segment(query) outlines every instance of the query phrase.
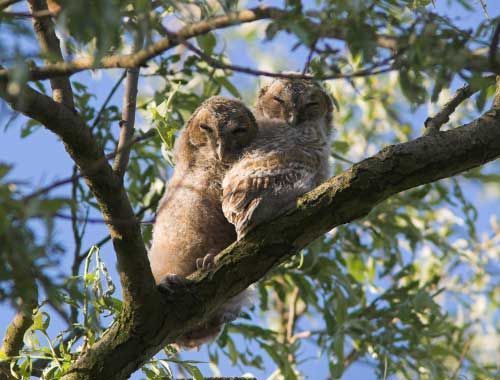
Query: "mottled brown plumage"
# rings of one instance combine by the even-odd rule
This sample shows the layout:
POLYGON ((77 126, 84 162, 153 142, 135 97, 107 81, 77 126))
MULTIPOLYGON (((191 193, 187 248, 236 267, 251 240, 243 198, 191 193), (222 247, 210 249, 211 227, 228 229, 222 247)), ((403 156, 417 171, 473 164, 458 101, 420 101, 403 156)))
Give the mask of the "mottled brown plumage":
POLYGON ((286 80, 280 79, 273 82, 261 91, 255 110, 259 125, 259 133, 247 149, 241 159, 233 165, 226 175, 223 182, 223 212, 227 219, 235 225, 239 240, 251 228, 276 216, 290 207, 298 196, 312 189, 328 178, 332 104, 327 94, 317 85, 310 81, 300 80, 286 80))
MULTIPOLYGON (((157 211, 149 257, 152 270, 156 282, 168 288, 197 269, 197 259, 202 267, 207 267, 207 259, 204 266, 202 259, 208 254, 214 255, 232 243, 236 238, 234 226, 227 221, 222 212, 221 203, 221 182, 228 165, 239 157, 244 147, 248 145, 257 133, 257 127, 254 116, 241 102, 221 97, 212 97, 206 101, 197 109, 176 141, 174 149, 175 170, 157 211)), ((223 321, 230 319, 224 308, 212 320, 181 338, 177 343, 182 346, 193 347, 213 338, 219 334, 223 321)), ((235 308, 228 306, 230 312, 235 308)))

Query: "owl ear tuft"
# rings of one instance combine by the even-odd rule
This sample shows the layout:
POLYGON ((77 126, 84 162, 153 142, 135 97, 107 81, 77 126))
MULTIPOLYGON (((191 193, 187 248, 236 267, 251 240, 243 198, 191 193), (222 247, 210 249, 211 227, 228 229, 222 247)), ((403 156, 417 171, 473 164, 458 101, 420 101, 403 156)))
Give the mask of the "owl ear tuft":
POLYGON ((189 139, 190 144, 196 147, 201 146, 206 144, 207 140, 206 134, 199 128, 199 124, 197 119, 198 110, 193 113, 193 114, 187 123, 186 128, 188 133, 189 139))

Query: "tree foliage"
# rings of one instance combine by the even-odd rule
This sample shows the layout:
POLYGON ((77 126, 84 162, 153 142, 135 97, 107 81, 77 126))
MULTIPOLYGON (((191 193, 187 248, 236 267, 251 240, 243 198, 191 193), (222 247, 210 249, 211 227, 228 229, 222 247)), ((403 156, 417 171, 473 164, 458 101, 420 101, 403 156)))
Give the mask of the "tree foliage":
MULTIPOLYGON (((446 116, 447 130, 466 123, 490 108, 495 90, 492 74, 500 74, 500 53, 498 49, 498 17, 487 17, 472 30, 437 11, 433 1, 397 0, 355 1, 284 1, 275 8, 263 6, 249 11, 237 1, 112 0, 83 2, 31 0, 6 7, 0 0, 0 34, 18 39, 0 39, 0 93, 8 105, 32 118, 17 119, 18 112, 5 117, 7 131, 17 127, 27 147, 44 126, 62 135, 28 106, 25 89, 30 85, 38 94, 55 95, 56 78, 70 78, 75 112, 99 149, 113 156, 117 149, 132 149, 123 185, 136 217, 146 222, 152 218, 172 165, 172 148, 176 135, 202 100, 217 94, 239 97, 252 104, 260 78, 276 76, 281 69, 290 70, 286 57, 272 51, 286 41, 288 50, 275 50, 300 58, 306 74, 321 80, 335 102, 335 132, 331 160, 334 176, 386 146, 413 140, 425 131, 421 115, 432 116, 451 98, 458 83, 470 87, 470 99, 446 116), (123 105, 112 95, 124 85, 124 75, 95 84, 87 72, 68 76, 83 69, 106 68, 127 67, 130 58, 155 50, 150 58, 132 62, 131 66, 141 65, 137 110, 139 114, 134 140, 118 145, 123 105), (62 47, 45 42, 54 24, 62 47), (236 57, 244 51, 256 58, 243 67, 236 57), (244 81, 241 73, 250 73, 252 82, 244 81), (60 66, 61 50, 68 66, 60 66)), ((500 252, 500 228, 494 210, 479 210, 493 216, 478 228, 480 215, 474 193, 499 186, 498 162, 451 177, 404 191, 378 204, 367 216, 335 228, 271 270, 258 284, 258 298, 253 309, 226 328, 220 337, 203 352, 216 374, 230 365, 250 373, 264 373, 272 378, 298 379, 311 374, 305 368, 312 361, 328 367, 331 378, 341 378, 354 366, 367 362, 379 378, 424 379, 491 379, 498 375, 498 352, 488 343, 498 321, 498 256, 500 252)), ((118 259, 122 253, 116 236, 122 234, 111 226, 111 233, 102 225, 102 239, 84 247, 90 223, 127 224, 129 220, 113 220, 119 214, 106 214, 106 199, 87 174, 103 162, 77 161, 67 179, 38 190, 17 180, 8 156, 0 164, 0 257, 5 264, 0 269, 0 308, 12 307, 33 319, 29 328, 18 332, 25 338, 15 353, 6 350, 8 334, 0 352, 0 378, 40 376, 55 380, 70 374, 77 359, 89 357, 108 327, 126 321, 135 306, 115 291, 129 274, 119 258, 119 274, 102 260, 107 241, 113 240, 118 259), (55 227, 63 222, 72 235, 72 244, 63 245, 55 227), (39 296, 34 312, 23 307, 38 289, 39 296), (52 195, 64 184, 64 195, 52 195), (68 271, 60 261, 72 262, 68 271)), ((141 376, 151 379, 172 378, 181 374, 203 379, 198 355, 179 353, 168 344, 159 354, 142 359, 141 376)), ((478 2, 463 0, 447 1, 465 15, 477 12, 478 2)), ((141 231, 146 247, 151 237, 151 223, 142 223, 141 231)), ((406 167, 393 169, 405 174, 406 167)))

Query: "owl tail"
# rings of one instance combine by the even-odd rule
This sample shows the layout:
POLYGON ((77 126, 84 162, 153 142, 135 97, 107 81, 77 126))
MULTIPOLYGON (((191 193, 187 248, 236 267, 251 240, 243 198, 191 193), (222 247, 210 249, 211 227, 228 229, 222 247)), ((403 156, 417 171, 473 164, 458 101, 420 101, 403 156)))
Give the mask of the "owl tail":
POLYGON ((180 349, 193 349, 197 348, 203 344, 212 342, 219 336, 223 329, 224 324, 232 321, 238 318, 243 308, 251 306, 255 297, 255 287, 252 285, 244 291, 230 299, 227 303, 222 306, 220 311, 216 312, 214 316, 206 322, 199 325, 178 338, 174 344, 180 349))

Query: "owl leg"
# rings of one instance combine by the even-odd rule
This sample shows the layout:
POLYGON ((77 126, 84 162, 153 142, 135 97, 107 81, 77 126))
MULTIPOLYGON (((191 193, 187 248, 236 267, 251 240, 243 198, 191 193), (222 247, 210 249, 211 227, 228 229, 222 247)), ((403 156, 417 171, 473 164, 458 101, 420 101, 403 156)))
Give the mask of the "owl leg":
POLYGON ((196 261, 196 268, 203 271, 207 271, 211 269, 215 266, 215 259, 217 253, 219 253, 215 251, 211 251, 202 258, 198 258, 196 261))
POLYGON ((158 285, 159 290, 164 293, 173 293, 177 289, 186 288, 188 281, 187 279, 177 274, 169 273, 162 279, 158 285))

